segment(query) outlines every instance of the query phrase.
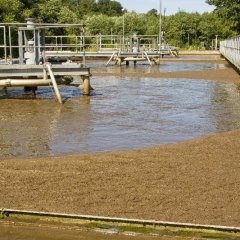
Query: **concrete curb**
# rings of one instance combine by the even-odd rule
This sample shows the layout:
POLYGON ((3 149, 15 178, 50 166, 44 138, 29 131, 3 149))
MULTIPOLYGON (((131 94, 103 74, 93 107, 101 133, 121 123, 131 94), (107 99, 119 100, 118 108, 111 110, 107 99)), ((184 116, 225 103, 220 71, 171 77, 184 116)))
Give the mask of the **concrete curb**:
POLYGON ((221 226, 215 225, 203 225, 199 224, 183 223, 174 222, 162 221, 151 220, 133 219, 124 218, 108 217, 101 216, 83 215, 72 214, 58 213, 49 212, 27 211, 23 210, 7 209, 3 208, 0 212, 1 213, 5 215, 25 215, 36 216, 51 217, 62 218, 75 219, 93 221, 110 222, 117 223, 136 224, 146 226, 154 226, 171 227, 204 230, 213 230, 218 231, 229 232, 240 233, 240 227, 221 226))

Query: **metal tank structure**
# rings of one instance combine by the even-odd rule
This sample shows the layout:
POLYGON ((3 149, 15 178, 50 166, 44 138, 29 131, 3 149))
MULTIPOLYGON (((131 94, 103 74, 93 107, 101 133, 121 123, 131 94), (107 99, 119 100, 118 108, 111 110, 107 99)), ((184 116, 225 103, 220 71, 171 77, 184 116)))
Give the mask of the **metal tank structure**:
MULTIPOLYGON (((46 57, 46 50, 50 49, 54 47, 59 47, 55 44, 51 43, 46 44, 46 31, 50 29, 56 29, 77 28, 82 37, 84 33, 84 24, 59 24, 35 23, 33 18, 28 18, 26 23, 0 23, 0 28, 3 32, 3 38, 0 44, 1 53, 3 57, 0 61, 0 87, 3 87, 5 90, 10 87, 24 87, 25 90, 32 90, 34 94, 38 86, 52 86, 59 102, 62 103, 62 98, 58 86, 60 84, 69 84, 69 81, 65 81, 66 76, 68 80, 76 76, 80 76, 83 82, 84 83, 78 85, 83 89, 83 94, 89 95, 92 89, 90 82, 90 68, 85 66, 85 62, 84 53, 80 63, 69 61, 60 62, 54 61, 50 62, 46 57), (17 34, 17 43, 12 43, 13 39, 13 33, 17 34)), ((84 38, 81 37, 82 41, 78 43, 84 51, 84 38)))

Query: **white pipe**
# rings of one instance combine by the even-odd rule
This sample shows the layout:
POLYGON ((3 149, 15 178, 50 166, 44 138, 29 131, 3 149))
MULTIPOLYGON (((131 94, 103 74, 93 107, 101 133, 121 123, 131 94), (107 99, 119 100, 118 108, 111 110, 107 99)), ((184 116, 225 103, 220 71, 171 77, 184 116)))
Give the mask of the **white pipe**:
POLYGON ((53 87, 56 95, 59 102, 60 103, 62 104, 62 100, 60 92, 58 88, 57 83, 52 70, 50 63, 47 63, 45 64, 50 76, 53 87))
POLYGON ((0 86, 10 87, 13 86, 20 86, 18 87, 25 86, 46 86, 52 83, 52 81, 47 79, 48 80, 40 79, 2 79, 4 80, 0 80, 0 86))

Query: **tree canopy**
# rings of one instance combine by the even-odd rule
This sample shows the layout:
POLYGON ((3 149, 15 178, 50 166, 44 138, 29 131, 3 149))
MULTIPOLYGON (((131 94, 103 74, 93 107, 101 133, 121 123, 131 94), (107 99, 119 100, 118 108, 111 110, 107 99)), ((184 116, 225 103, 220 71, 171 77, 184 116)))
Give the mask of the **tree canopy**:
MULTIPOLYGON (((80 23, 82 22, 86 24, 86 34, 92 35, 95 34, 112 34, 119 35, 123 34, 123 28, 125 36, 134 34, 149 35, 159 35, 159 12, 155 9, 151 9, 145 14, 139 14, 135 12, 127 12, 118 1, 106 0, 0 0, 0 22, 26 22, 25 18, 31 17, 35 18, 37 22, 56 23, 80 23)), ((240 33, 240 0, 206 0, 207 3, 216 7, 214 11, 210 13, 189 13, 180 11, 173 15, 163 17, 162 31, 164 32, 164 36, 168 43, 182 47, 196 47, 203 46, 209 48, 217 34, 219 39, 223 39, 240 33)))
POLYGON ((231 29, 237 31, 239 34, 240 32, 240 0, 206 0, 207 3, 216 7, 215 12, 222 18, 226 21, 227 21, 231 28, 231 29))

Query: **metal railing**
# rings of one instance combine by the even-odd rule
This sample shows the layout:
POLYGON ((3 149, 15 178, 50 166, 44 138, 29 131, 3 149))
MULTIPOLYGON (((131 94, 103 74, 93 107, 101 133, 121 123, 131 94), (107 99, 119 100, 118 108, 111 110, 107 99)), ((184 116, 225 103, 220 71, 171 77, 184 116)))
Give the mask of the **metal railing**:
POLYGON ((4 53, 4 58, 6 62, 7 60, 7 51, 6 36, 6 27, 4 26, 0 26, 1 36, 3 36, 2 43, 0 43, 0 49, 3 49, 4 53))
MULTIPOLYGON (((84 46, 84 24, 55 24, 51 23, 47 24, 43 23, 33 23, 30 28, 28 23, 0 23, 0 64, 2 63, 6 64, 13 63, 13 58, 17 61, 22 64, 25 56, 25 52, 28 52, 30 48, 35 49, 32 51, 36 52, 36 57, 40 59, 40 55, 44 58, 46 46, 45 41, 46 37, 44 33, 49 31, 49 29, 58 28, 72 28, 76 29, 79 34, 79 41, 77 42, 66 44, 68 49, 74 48, 78 47, 83 53, 85 51, 84 46), (29 42, 33 40, 34 39, 33 47, 30 47, 29 42)), ((53 41, 48 44, 48 47, 51 48, 56 47, 56 42, 53 41)), ((63 43, 58 43, 58 49, 63 48, 63 43)))
MULTIPOLYGON (((132 42, 131 36, 126 36, 123 43, 122 35, 104 35, 98 34, 100 35, 96 35, 74 36, 76 35, 68 36, 46 36, 46 45, 45 45, 47 49, 51 49, 57 51, 65 51, 69 50, 77 52, 81 52, 84 43, 85 50, 91 52, 98 52, 110 50, 117 50, 115 49, 121 50, 130 51, 131 40, 132 42)), ((139 35, 138 38, 139 38, 138 43, 139 48, 145 50, 158 49, 158 42, 157 35, 151 35, 147 36, 139 35)))
POLYGON ((233 64, 236 68, 240 70, 240 36, 238 36, 233 38, 227 39, 225 40, 220 42, 220 50, 221 54, 233 64))
MULTIPOLYGON (((42 52, 42 57, 44 58, 46 52, 53 54, 55 53, 66 52, 72 53, 73 55, 77 53, 85 55, 85 51, 90 52, 105 53, 118 51, 120 50, 126 52, 132 52, 133 43, 137 40, 138 50, 140 51, 153 52, 158 51, 159 47, 159 42, 158 35, 147 35, 129 36, 125 36, 124 43, 121 35, 85 35, 83 29, 79 35, 58 35, 44 34, 44 46, 42 43, 40 37, 37 42, 34 42, 34 48, 39 50, 39 52, 42 52)), ((12 23, 0 23, 0 62, 8 63, 12 63, 14 59, 21 59, 25 57, 23 56, 19 56, 19 49, 22 49, 22 55, 24 55, 24 52, 29 48, 28 41, 24 41, 21 45, 16 41, 19 29, 23 29, 27 27, 27 23, 12 23), (14 43, 11 41, 15 39, 14 43)), ((81 25, 71 24, 54 25, 52 24, 40 24, 34 23, 35 29, 42 29, 48 31, 49 28, 75 27, 75 25, 78 27, 82 27, 81 25)), ((163 47, 165 48, 160 50, 171 51, 170 47, 163 47)), ((22 38, 26 38, 24 33, 22 38)))

